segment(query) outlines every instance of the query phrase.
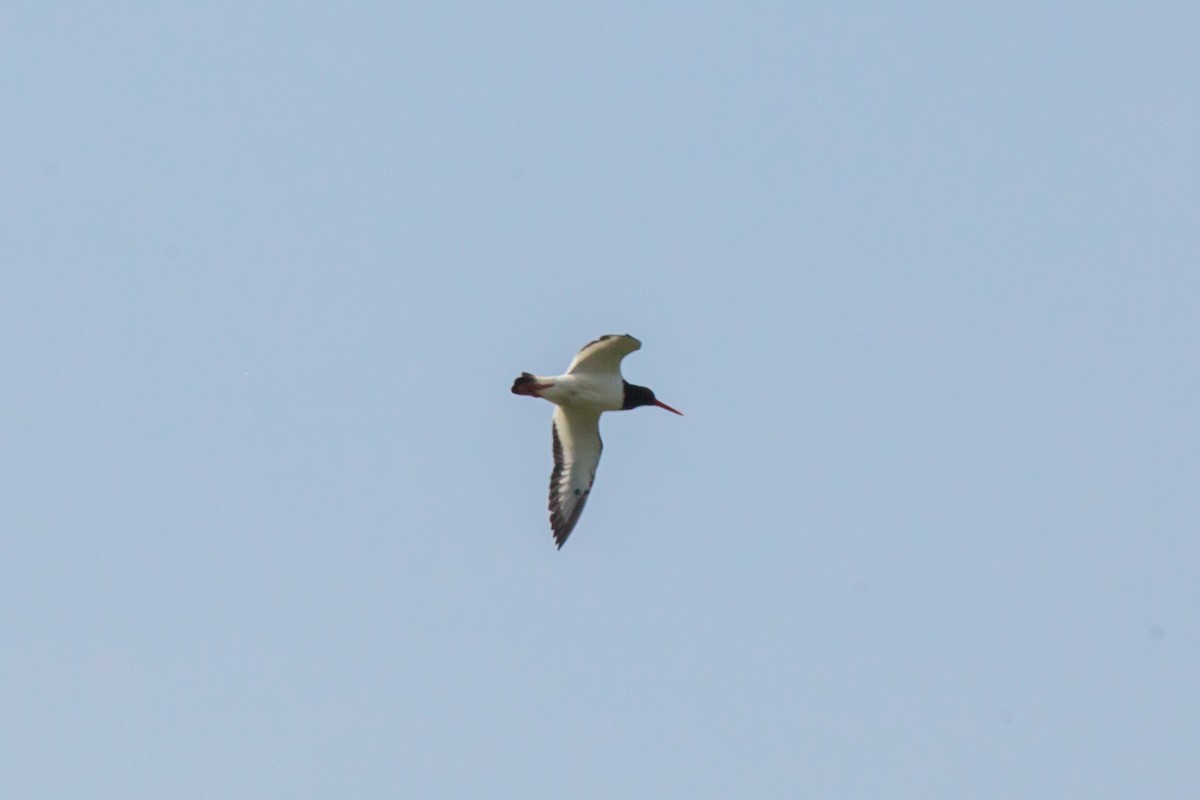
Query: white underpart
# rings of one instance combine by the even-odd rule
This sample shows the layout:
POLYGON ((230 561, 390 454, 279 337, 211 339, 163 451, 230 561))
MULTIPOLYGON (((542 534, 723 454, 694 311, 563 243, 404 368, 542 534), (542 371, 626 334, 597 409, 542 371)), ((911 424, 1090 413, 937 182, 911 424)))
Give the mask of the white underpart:
POLYGON ((551 525, 560 548, 577 523, 593 484, 602 449, 598 419, 604 411, 621 410, 624 400, 624 383, 620 370, 622 357, 642 347, 635 337, 618 335, 605 337, 588 344, 574 357, 565 374, 557 376, 534 376, 537 383, 550 385, 538 394, 556 405, 553 421, 555 467, 551 477, 550 494, 551 525))
POLYGON ((559 406, 568 407, 574 406, 600 411, 620 410, 624 401, 624 383, 620 370, 621 361, 625 356, 641 347, 640 341, 629 335, 613 335, 588 344, 574 357, 565 374, 557 376, 536 376, 537 383, 554 385, 539 392, 541 396, 559 406))
POLYGON ((610 376, 582 375, 565 374, 558 376, 535 376, 538 383, 552 384, 549 388, 539 391, 540 396, 559 406, 589 409, 599 412, 621 409, 624 397, 622 377, 618 373, 610 376))

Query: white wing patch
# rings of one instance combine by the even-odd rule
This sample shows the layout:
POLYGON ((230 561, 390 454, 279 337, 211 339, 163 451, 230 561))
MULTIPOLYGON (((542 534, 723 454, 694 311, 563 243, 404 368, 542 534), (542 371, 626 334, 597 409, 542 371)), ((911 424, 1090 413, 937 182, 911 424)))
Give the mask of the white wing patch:
POLYGON ((573 359, 567 370, 567 374, 589 373, 596 374, 619 374, 621 360, 628 354, 640 349, 642 343, 633 336, 608 334, 585 345, 573 359))
POLYGON ((550 482, 549 501, 550 521, 557 547, 561 548, 577 523, 591 490, 602 449, 599 427, 600 412, 577 408, 565 409, 557 405, 554 411, 552 428, 554 467, 550 482))

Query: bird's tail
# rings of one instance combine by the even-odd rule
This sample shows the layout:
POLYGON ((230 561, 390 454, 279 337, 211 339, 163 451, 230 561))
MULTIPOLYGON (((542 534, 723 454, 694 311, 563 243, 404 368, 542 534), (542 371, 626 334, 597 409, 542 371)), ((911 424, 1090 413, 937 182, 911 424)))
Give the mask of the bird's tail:
POLYGON ((532 387, 536 382, 535 376, 524 371, 519 377, 515 379, 511 389, 512 393, 519 395, 534 395, 536 390, 532 387))

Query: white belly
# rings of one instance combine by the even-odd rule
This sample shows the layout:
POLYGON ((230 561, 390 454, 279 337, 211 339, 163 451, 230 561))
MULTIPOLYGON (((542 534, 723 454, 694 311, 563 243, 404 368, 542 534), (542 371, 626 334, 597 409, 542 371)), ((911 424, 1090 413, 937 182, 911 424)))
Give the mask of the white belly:
POLYGON ((554 385, 541 391, 541 396, 557 405, 585 407, 601 411, 620 410, 625 397, 621 378, 602 379, 589 375, 569 374, 550 379, 554 385))

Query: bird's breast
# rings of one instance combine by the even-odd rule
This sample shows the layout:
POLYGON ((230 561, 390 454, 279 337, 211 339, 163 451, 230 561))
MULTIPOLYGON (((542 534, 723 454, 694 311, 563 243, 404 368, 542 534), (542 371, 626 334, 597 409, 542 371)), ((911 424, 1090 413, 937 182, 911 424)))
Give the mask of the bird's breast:
POLYGON ((620 410, 623 404, 623 385, 619 377, 614 380, 598 379, 594 377, 568 374, 553 379, 554 385, 541 393, 543 397, 558 405, 582 407, 601 411, 620 410))

